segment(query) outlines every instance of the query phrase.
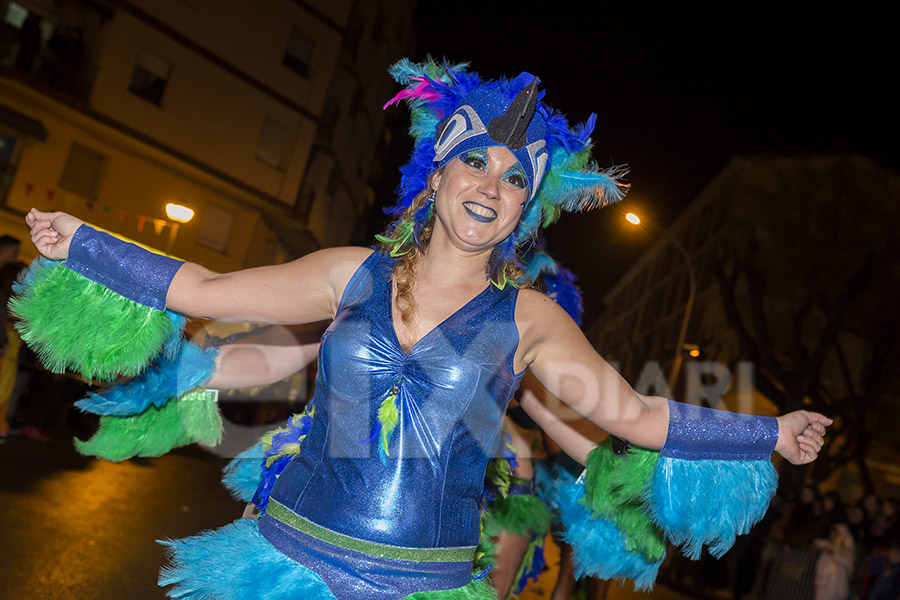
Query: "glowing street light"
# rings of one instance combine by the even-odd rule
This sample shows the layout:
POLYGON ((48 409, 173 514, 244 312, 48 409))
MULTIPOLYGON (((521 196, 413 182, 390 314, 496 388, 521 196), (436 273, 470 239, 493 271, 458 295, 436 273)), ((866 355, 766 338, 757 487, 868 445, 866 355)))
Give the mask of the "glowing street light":
POLYGON ((196 211, 186 206, 174 203, 167 203, 165 207, 166 214, 171 221, 169 239, 167 244, 166 253, 171 254, 176 238, 178 230, 180 224, 188 223, 193 217, 196 211))
MULTIPOLYGON (((653 225, 652 229, 659 232, 676 247, 684 260, 687 269, 689 280, 689 293, 685 305, 684 313, 677 343, 673 362, 668 381, 669 393, 673 393, 681 366, 687 328, 689 323, 696 292, 696 279, 690 256, 682 244, 666 230, 653 225)), ((629 212, 624 218, 634 225, 639 225, 643 222, 638 216, 629 212)), ((696 356, 691 352, 692 357, 699 356, 699 348, 696 356)))
POLYGON ((165 207, 166 213, 170 220, 180 223, 187 223, 193 218, 195 211, 189 207, 173 203, 168 203, 165 207))

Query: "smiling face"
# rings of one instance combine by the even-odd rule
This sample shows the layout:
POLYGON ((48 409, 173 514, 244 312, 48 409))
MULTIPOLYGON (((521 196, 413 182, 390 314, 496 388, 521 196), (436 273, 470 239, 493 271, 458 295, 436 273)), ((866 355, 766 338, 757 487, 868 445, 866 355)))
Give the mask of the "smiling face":
POLYGON ((518 223, 529 193, 524 172, 514 155, 504 146, 493 146, 488 148, 473 150, 462 154, 432 176, 432 187, 437 190, 435 201, 435 234, 445 234, 455 246, 468 251, 475 251, 491 249, 510 235, 518 223))

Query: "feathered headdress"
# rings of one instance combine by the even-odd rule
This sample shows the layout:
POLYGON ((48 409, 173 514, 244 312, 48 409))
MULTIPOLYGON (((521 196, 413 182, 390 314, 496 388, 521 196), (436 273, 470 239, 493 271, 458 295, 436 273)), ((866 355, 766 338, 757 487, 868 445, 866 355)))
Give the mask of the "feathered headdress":
MULTIPOLYGON (((597 118, 592 114, 585 123, 571 129, 565 116, 543 102, 543 92, 537 90, 538 79, 524 72, 515 78, 484 81, 464 64, 438 63, 428 57, 423 63, 414 63, 407 59, 399 60, 389 71, 396 81, 407 87, 385 104, 385 108, 405 100, 412 110, 410 131, 415 143, 409 162, 402 166, 397 205, 386 211, 398 217, 410 207, 415 197, 427 188, 429 175, 458 155, 471 149, 502 144, 511 150, 526 173, 529 185, 529 200, 511 242, 517 247, 534 237, 539 229, 555 221, 563 211, 570 212, 606 206, 622 199, 630 186, 621 180, 628 170, 618 167, 600 170, 590 157, 591 143, 590 136, 597 118)), ((411 230, 405 240, 418 241, 417 232, 411 230)), ((392 231, 393 239, 381 241, 396 241, 400 232, 392 231)))

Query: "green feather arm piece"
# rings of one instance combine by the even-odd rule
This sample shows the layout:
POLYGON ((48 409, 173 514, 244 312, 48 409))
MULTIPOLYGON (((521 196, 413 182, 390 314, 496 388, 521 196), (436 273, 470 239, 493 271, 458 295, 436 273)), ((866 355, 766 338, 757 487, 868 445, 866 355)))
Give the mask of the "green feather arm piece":
POLYGON ((174 331, 174 325, 164 312, 138 304, 68 269, 60 262, 38 259, 32 264, 17 287, 18 294, 10 300, 9 309, 19 319, 15 326, 22 338, 38 355, 45 366, 53 372, 62 373, 69 369, 87 378, 108 381, 121 376, 135 376, 142 372, 153 358, 159 354, 165 342, 174 331))
POLYGON ((214 391, 204 390, 195 390, 159 408, 151 406, 140 414, 127 417, 105 416, 100 419, 100 428, 88 441, 75 440, 75 447, 82 454, 118 462, 134 457, 155 457, 163 455, 174 448, 194 443, 217 445, 222 437, 222 418, 219 412, 214 391))
POLYGON ((614 522, 625 538, 627 550, 641 553, 649 563, 663 558, 665 547, 661 532, 653 523, 644 508, 645 495, 659 456, 659 452, 632 446, 623 454, 615 454, 611 436, 588 455, 584 485, 585 493, 582 503, 594 513, 614 522))
POLYGON ((498 499, 490 505, 491 512, 500 527, 504 530, 521 535, 542 535, 548 531, 552 519, 552 515, 544 503, 538 497, 528 494, 517 494, 498 499))

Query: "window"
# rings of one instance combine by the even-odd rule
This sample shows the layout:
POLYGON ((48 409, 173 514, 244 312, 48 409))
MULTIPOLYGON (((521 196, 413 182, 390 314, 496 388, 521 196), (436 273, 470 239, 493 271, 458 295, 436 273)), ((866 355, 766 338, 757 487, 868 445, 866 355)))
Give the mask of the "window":
POLYGON ((101 173, 106 157, 102 154, 73 141, 59 184, 61 188, 84 197, 95 199, 97 195, 101 173))
POLYGON ((235 215, 230 211, 210 203, 206 208, 202 219, 199 226, 196 240, 198 244, 221 253, 225 253, 227 249, 228 241, 233 224, 235 215))
POLYGON ((325 101, 319 121, 318 128, 318 134, 330 141, 333 137, 338 118, 340 107, 337 101, 334 98, 330 97, 325 101))
POLYGON ((339 164, 335 162, 332 168, 326 187, 326 194, 332 199, 334 199, 337 193, 340 184, 342 180, 342 172, 339 164))
POLYGON ((131 92, 156 105, 160 105, 171 71, 171 63, 143 49, 139 55, 134 69, 129 87, 131 92))
POLYGON ((256 154, 257 159, 275 168, 282 168, 290 152, 293 139, 293 130, 270 118, 266 118, 261 131, 256 154))
POLYGON ((315 48, 315 41, 308 35, 294 26, 289 39, 287 48, 282 64, 304 77, 309 77, 315 48))

